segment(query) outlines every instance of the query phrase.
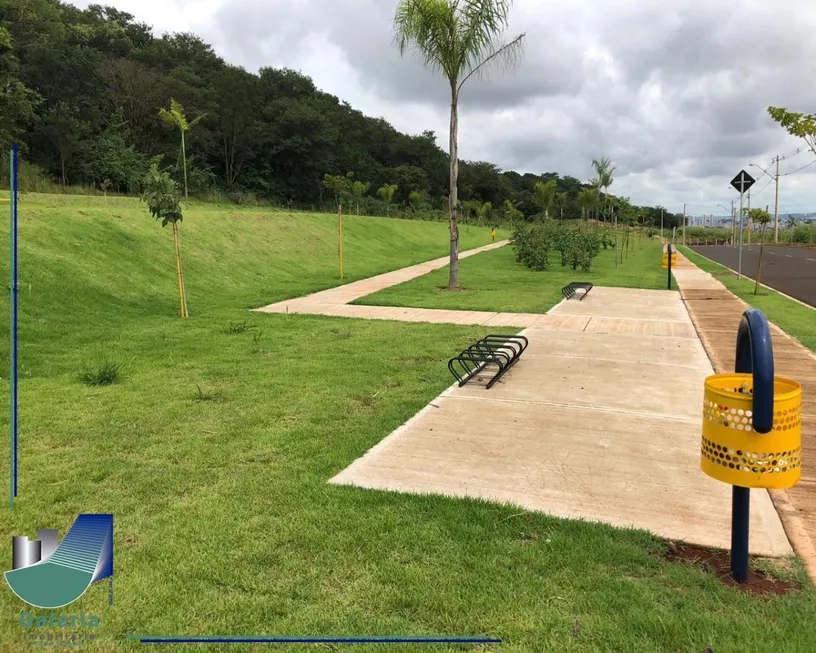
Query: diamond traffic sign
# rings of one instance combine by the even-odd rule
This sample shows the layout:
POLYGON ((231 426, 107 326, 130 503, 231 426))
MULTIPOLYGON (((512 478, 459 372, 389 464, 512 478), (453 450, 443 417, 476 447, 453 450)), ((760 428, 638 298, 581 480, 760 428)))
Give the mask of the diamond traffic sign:
POLYGON ((731 182, 731 184, 740 194, 744 193, 755 184, 755 179, 743 169, 731 182))

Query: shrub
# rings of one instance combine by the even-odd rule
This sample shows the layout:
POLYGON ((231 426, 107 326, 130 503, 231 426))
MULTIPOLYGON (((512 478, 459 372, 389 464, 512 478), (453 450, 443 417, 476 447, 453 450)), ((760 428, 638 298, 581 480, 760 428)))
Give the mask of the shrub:
POLYGON ((604 250, 607 250, 608 248, 615 249, 616 245, 615 241, 610 232, 605 230, 600 237, 601 239, 601 244, 604 250))
POLYGON ((602 245, 602 238, 595 233, 563 230, 558 236, 562 258, 562 267, 570 266, 574 271, 580 267, 582 271, 587 272, 591 271, 592 260, 600 253, 602 245))
POLYGON ((809 229, 803 226, 797 226, 793 231, 791 235, 791 242, 793 243, 806 244, 810 242, 811 237, 811 233, 809 229))
POLYGON ((515 227, 513 237, 517 261, 525 265, 532 270, 540 271, 549 269, 549 254, 552 244, 547 228, 540 225, 529 226, 521 224, 515 227))

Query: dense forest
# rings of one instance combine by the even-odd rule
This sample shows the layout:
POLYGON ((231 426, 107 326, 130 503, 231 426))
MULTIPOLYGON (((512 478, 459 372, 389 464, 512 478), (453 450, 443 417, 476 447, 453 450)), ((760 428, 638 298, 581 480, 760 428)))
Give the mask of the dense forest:
MULTIPOLYGON (((149 26, 114 8, 92 5, 86 11, 56 0, 0 0, 0 82, 7 91, 0 98, 0 145, 6 150, 14 140, 22 145, 24 183, 88 187, 122 193, 139 193, 146 170, 153 161, 180 174, 180 132, 160 117, 161 108, 169 109, 173 99, 180 103, 191 126, 185 134, 190 194, 203 198, 216 197, 239 202, 262 201, 295 208, 328 208, 335 200, 327 176, 361 182, 347 185, 359 196, 352 202, 360 212, 422 215, 437 211, 442 214, 448 190, 448 155, 438 145, 433 131, 410 136, 396 131, 385 119, 368 117, 337 98, 317 89, 310 78, 290 69, 261 68, 256 74, 226 63, 196 35, 179 33, 155 37, 149 26)), ((555 180, 548 213, 574 219, 595 211, 602 193, 573 177, 549 173, 537 175, 503 171, 489 162, 462 162, 459 193, 465 214, 494 220, 518 210, 527 218, 544 212, 535 192, 537 183, 555 180)), ((632 215, 648 223, 659 224, 660 208, 630 206, 622 199, 618 201, 632 215)), ((677 218, 666 213, 666 226, 674 226, 677 218)))

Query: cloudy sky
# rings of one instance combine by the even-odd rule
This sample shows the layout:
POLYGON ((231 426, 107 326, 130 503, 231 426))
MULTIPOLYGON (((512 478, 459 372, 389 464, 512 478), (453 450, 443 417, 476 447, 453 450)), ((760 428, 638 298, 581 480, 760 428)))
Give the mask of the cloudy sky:
MULTIPOLYGON (((816 113, 816 2, 807 0, 516 0, 508 36, 526 32, 525 56, 513 74, 495 73, 471 84, 463 94, 460 119, 461 158, 492 161, 503 168, 536 173, 551 171, 588 180, 593 156, 610 155, 618 169, 612 191, 639 204, 661 204, 679 213, 688 202, 690 214, 718 213, 738 195, 727 184, 744 167, 758 180, 751 205, 774 205, 774 183, 751 163, 767 168, 775 155, 789 155, 781 164, 780 201, 780 212, 816 211, 816 164, 795 173, 816 158, 774 123, 765 111, 769 105, 816 113)), ((446 150, 449 101, 445 84, 410 55, 401 60, 392 43, 392 21, 396 0, 107 0, 154 27, 154 32, 191 31, 208 41, 225 60, 254 72, 263 65, 303 70, 320 87, 370 115, 384 117, 399 129, 413 134, 432 128, 446 150)))

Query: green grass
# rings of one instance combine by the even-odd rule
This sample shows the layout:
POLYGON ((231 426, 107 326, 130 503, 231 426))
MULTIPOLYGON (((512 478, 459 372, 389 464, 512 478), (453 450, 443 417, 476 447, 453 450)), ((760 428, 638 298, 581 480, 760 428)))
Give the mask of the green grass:
POLYGON ((768 319, 811 350, 816 352, 816 311, 786 297, 773 290, 760 286, 758 294, 754 295, 755 281, 745 278, 739 279, 735 273, 726 267, 696 253, 686 247, 679 248, 687 258, 705 271, 711 273, 732 292, 750 305, 763 311, 768 319))
MULTIPOLYGON (((124 639, 129 635, 489 635, 504 638, 503 651, 701 651, 709 643, 718 651, 759 651, 771 641, 778 652, 811 650, 816 594, 811 587, 784 598, 756 599, 723 586, 702 569, 661 560, 662 543, 646 533, 554 519, 484 502, 393 494, 326 485, 327 481, 451 384, 444 361, 484 332, 478 328, 247 313, 245 309, 337 284, 333 218, 193 205, 182 233, 191 320, 178 320, 171 239, 136 202, 36 196, 21 204, 21 274, 20 495, 14 512, 0 511, 1 533, 34 535, 39 527, 65 530, 80 512, 112 512, 115 516, 115 605, 107 606, 107 583, 95 584, 82 599, 56 614, 100 614, 99 642, 86 651, 135 651, 145 648, 124 639), (118 383, 88 388, 77 378, 90 360, 123 362, 118 383)), ((444 254, 447 239, 444 225, 347 217, 347 267, 350 279, 366 276, 444 254)), ((24 651, 18 617, 25 606, 8 591, 0 591, 0 651, 24 651)), ((484 243, 489 236, 481 231, 462 234, 467 247, 484 243)), ((224 646, 179 646, 178 651, 222 651, 224 646)), ((341 650, 336 647, 291 647, 286 651, 341 650)), ((11 568, 7 538, 0 562, 11 568)), ((801 583, 804 573, 797 566, 789 574, 801 583)), ((474 650, 451 646, 437 651, 474 650)))
POLYGON ((528 313, 545 313, 563 299, 561 289, 572 281, 588 281, 596 285, 640 288, 663 289, 667 287, 666 271, 661 269, 661 245, 656 241, 644 241, 626 255, 621 265, 619 257, 617 267, 613 250, 604 250, 593 262, 592 271, 588 273, 561 267, 559 252, 550 253, 551 268, 547 271, 535 272, 516 262, 514 248, 509 246, 464 259, 460 263, 460 278, 464 291, 453 293, 447 291, 449 268, 446 267, 419 278, 359 299, 355 304, 528 313))

